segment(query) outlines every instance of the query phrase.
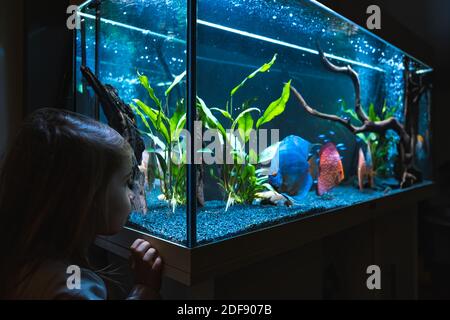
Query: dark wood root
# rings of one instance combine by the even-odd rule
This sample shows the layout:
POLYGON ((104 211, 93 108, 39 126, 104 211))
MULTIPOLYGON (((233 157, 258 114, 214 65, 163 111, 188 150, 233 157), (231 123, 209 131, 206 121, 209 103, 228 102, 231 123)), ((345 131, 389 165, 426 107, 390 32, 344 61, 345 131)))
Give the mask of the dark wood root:
MULTIPOLYGON (((203 161, 201 162, 203 163, 195 165, 196 171, 196 189, 197 205, 201 207, 205 206, 204 187, 204 179, 205 177, 203 161)), ((202 148, 206 147, 203 141, 202 136, 203 136, 201 131, 197 131, 195 134, 197 135, 195 139, 200 139, 197 141, 202 141, 202 148)), ((196 117, 196 121, 200 121, 200 117, 197 113, 196 117)))
POLYGON ((204 168, 202 164, 198 165, 196 173, 196 182, 197 190, 196 194, 197 198, 197 202, 198 206, 202 207, 205 205, 204 190, 204 182, 203 184, 204 176, 204 168))
POLYGON ((117 90, 113 87, 109 85, 104 85, 92 72, 88 67, 82 66, 81 71, 88 84, 93 88, 99 100, 110 127, 117 131, 130 145, 134 151, 132 155, 132 179, 133 181, 131 189, 134 195, 131 202, 133 211, 145 213, 148 211, 145 193, 145 174, 139 168, 145 146, 143 141, 136 128, 136 120, 133 112, 130 106, 123 102, 118 95, 117 90))
MULTIPOLYGON (((353 125, 349 118, 343 118, 333 114, 322 113, 310 106, 294 86, 291 86, 291 91, 303 109, 313 116, 323 119, 339 123, 348 129, 353 134, 372 132, 383 135, 389 130, 395 131, 400 138, 399 147, 399 160, 402 174, 400 175, 401 179, 400 188, 407 187, 421 180, 419 170, 412 169, 414 162, 414 156, 416 141, 415 130, 408 130, 398 119, 394 117, 381 121, 371 121, 361 106, 359 75, 349 65, 344 67, 337 66, 332 64, 318 45, 319 56, 326 67, 332 72, 345 74, 351 78, 355 91, 355 112, 362 125, 358 126, 353 125)), ((408 119, 407 123, 413 123, 413 128, 416 122, 411 119, 411 113, 407 113, 404 118, 408 119)), ((422 93, 426 90, 417 90, 418 94, 422 93)), ((405 112, 409 112, 410 108, 406 108, 405 112)), ((418 97, 413 100, 418 101, 418 97)))

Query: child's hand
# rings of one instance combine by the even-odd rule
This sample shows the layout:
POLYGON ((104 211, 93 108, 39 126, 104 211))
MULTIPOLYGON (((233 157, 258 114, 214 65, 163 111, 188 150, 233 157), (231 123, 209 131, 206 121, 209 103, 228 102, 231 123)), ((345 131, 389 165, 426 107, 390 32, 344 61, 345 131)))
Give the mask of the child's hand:
POLYGON ((135 276, 135 280, 137 284, 141 284, 149 287, 159 292, 161 287, 161 273, 163 266, 163 262, 161 258, 157 253, 156 249, 152 248, 150 243, 146 241, 141 239, 137 239, 132 245, 130 249, 131 251, 131 255, 130 260, 132 269, 134 270, 135 276))

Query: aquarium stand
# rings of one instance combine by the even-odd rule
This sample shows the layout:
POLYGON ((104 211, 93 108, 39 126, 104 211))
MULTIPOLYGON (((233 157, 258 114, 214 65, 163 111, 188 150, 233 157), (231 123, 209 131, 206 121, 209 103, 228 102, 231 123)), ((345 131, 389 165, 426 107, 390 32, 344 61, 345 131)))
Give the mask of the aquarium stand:
MULTIPOLYGON (((416 271, 416 231, 417 207, 420 202, 430 198, 433 193, 433 183, 426 183, 416 187, 410 188, 406 191, 394 194, 348 207, 303 217, 294 221, 270 227, 230 239, 193 248, 192 249, 126 228, 118 235, 111 237, 99 237, 95 244, 127 260, 129 253, 129 247, 137 237, 146 238, 161 254, 165 262, 165 276, 188 287, 210 282, 233 273, 240 274, 240 270, 261 266, 273 265, 277 257, 283 257, 283 262, 278 266, 279 270, 264 270, 269 274, 282 271, 292 254, 296 255, 303 250, 313 253, 311 258, 300 258, 300 265, 296 265, 293 272, 313 262, 319 264, 312 268, 322 270, 327 257, 340 250, 344 252, 356 252, 348 259, 355 262, 357 267, 365 268, 364 264, 357 262, 359 249, 368 258, 367 263, 393 265, 383 261, 385 255, 407 261, 395 274, 409 277, 411 281, 403 280, 408 289, 403 297, 414 297, 416 271), (338 243, 338 239, 346 239, 338 249, 332 247, 338 243), (329 255, 326 250, 332 250, 329 255)), ((339 260, 344 258, 337 257, 332 264, 339 269, 339 260)), ((323 273, 316 280, 323 285, 323 273)), ((399 294, 399 289, 391 289, 399 294)), ((361 273, 365 275, 365 269, 361 273)))

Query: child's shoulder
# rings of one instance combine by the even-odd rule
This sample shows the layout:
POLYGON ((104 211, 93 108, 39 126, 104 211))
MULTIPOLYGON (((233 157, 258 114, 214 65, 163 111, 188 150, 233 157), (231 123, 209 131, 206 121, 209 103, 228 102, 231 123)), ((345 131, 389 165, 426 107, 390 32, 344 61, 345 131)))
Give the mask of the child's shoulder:
POLYGON ((61 261, 49 260, 44 262, 21 283, 17 289, 17 297, 20 299, 35 299, 52 300, 54 299, 67 300, 77 299, 82 300, 103 300, 107 298, 107 293, 104 281, 93 271, 73 265, 70 265, 61 261))

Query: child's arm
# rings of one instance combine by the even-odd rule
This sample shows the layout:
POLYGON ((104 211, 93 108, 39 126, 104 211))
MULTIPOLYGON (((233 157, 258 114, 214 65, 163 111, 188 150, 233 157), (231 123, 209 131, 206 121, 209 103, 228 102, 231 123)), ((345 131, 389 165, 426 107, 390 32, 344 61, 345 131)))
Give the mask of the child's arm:
POLYGON ((161 277, 163 262, 161 258, 149 242, 138 238, 131 247, 131 265, 135 275, 135 281, 136 283, 127 299, 133 299, 137 300, 146 299, 160 299, 161 277))

